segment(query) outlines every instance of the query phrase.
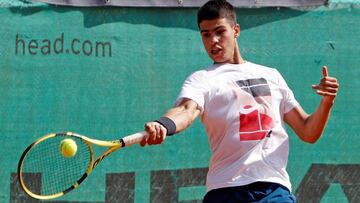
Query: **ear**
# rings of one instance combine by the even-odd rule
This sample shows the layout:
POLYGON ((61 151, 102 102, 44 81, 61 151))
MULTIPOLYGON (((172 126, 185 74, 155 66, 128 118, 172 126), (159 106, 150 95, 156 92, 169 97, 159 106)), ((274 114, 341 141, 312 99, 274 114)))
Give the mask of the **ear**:
POLYGON ((237 23, 234 27, 234 32, 235 38, 239 37, 240 35, 240 25, 238 24, 237 23))

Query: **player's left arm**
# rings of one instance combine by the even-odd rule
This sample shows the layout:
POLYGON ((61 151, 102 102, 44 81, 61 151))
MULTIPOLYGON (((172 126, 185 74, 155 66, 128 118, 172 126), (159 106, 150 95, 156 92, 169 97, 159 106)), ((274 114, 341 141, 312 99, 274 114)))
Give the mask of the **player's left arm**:
POLYGON ((327 68, 328 67, 324 66, 322 71, 323 73, 323 77, 318 85, 313 85, 312 87, 316 92, 318 94, 322 96, 320 103, 315 112, 310 115, 305 112, 300 105, 294 108, 288 112, 284 115, 284 121, 289 124, 298 136, 304 141, 310 143, 315 143, 320 137, 325 127, 327 122, 338 91, 339 85, 337 79, 328 75, 327 68))

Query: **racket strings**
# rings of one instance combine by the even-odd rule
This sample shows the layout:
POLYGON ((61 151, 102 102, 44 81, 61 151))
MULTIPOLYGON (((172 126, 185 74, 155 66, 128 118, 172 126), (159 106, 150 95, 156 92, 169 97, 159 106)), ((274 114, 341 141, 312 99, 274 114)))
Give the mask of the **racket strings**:
POLYGON ((88 145, 82 141, 82 139, 75 137, 70 137, 77 143, 77 153, 72 157, 67 158, 63 156, 60 150, 60 142, 68 136, 56 136, 49 139, 44 140, 33 147, 28 153, 24 160, 22 168, 22 173, 40 174, 41 180, 41 184, 35 183, 34 180, 24 178, 24 183, 29 190, 34 193, 43 196, 56 194, 64 191, 76 183, 87 170, 90 160, 90 151, 88 145), (31 185, 40 185, 41 188, 35 188, 31 185))

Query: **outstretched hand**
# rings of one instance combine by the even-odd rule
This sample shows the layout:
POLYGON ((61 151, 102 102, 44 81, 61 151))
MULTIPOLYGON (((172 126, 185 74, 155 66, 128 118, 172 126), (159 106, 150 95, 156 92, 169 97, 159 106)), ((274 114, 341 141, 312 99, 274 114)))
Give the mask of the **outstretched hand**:
POLYGON ((316 93, 322 96, 325 101, 333 102, 333 101, 337 95, 339 84, 336 78, 332 77, 331 78, 328 74, 328 71, 326 66, 323 66, 322 71, 323 78, 321 79, 319 84, 317 85, 312 85, 312 87, 315 91, 316 89, 316 93))
POLYGON ((164 140, 165 140, 167 131, 165 127, 160 124, 160 123, 152 121, 145 124, 145 131, 147 132, 148 136, 141 141, 140 144, 141 146, 145 146, 146 144, 151 145, 161 144, 164 140))

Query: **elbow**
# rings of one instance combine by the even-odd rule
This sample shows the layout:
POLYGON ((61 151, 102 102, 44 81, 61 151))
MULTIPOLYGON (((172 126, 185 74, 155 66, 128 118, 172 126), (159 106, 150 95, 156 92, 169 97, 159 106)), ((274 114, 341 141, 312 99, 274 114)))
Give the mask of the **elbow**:
POLYGON ((305 142, 309 144, 315 144, 317 141, 317 139, 305 139, 307 140, 302 140, 305 142))
POLYGON ((310 144, 314 144, 318 141, 321 136, 323 132, 323 128, 314 128, 306 127, 304 126, 301 131, 297 131, 297 133, 301 140, 305 142, 310 144))
POLYGON ((318 140, 320 138, 321 134, 317 135, 318 134, 309 134, 305 135, 302 135, 300 136, 301 140, 307 143, 311 144, 315 144, 318 140))

